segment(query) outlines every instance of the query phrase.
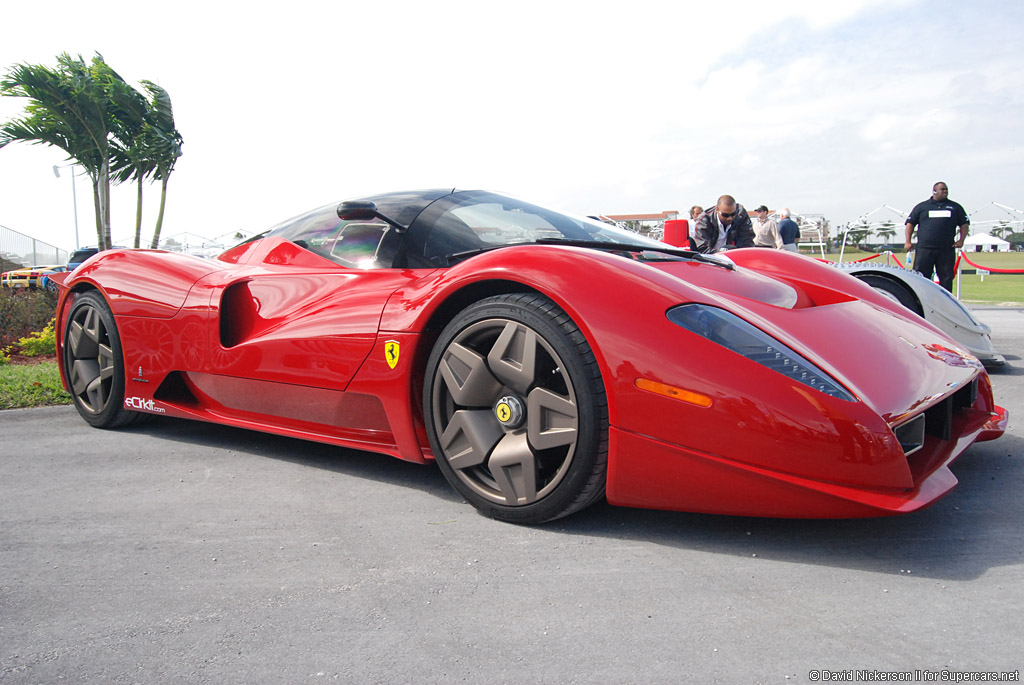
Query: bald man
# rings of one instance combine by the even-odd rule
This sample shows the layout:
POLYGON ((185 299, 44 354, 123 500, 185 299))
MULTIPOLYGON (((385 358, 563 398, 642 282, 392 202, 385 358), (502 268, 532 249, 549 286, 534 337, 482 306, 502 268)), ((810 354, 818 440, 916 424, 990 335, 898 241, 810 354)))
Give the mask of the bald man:
POLYGON ((746 210, 732 196, 724 195, 718 199, 716 206, 702 213, 698 219, 695 234, 697 252, 712 253, 735 247, 754 247, 754 233, 751 220, 746 210))
POLYGON ((951 292, 954 275, 956 249, 962 248, 969 229, 969 220, 963 206, 948 199, 948 185, 941 181, 934 184, 932 197, 916 205, 906 220, 905 248, 909 252, 912 248, 912 240, 915 228, 917 228, 917 243, 913 266, 914 270, 931 280, 933 272, 937 274, 941 286, 951 292))

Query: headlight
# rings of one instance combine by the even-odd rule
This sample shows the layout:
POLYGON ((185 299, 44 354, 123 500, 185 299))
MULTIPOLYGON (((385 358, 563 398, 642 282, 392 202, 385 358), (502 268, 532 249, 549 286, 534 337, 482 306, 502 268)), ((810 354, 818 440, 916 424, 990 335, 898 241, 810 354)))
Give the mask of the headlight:
POLYGON ((788 347, 742 319, 722 309, 699 304, 686 304, 671 309, 666 313, 669 320, 690 331, 807 386, 836 398, 848 401, 856 399, 822 370, 788 347))

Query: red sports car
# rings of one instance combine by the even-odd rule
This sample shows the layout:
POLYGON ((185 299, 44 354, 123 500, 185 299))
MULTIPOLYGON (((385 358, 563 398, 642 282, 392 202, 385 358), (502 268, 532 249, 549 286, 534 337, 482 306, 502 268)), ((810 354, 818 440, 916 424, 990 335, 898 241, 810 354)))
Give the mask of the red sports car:
POLYGON ((387 194, 312 210, 210 260, 147 249, 99 253, 62 280, 58 342, 64 380, 82 417, 96 427, 115 427, 154 414, 203 420, 379 452, 420 463, 436 461, 451 485, 484 514, 511 522, 538 523, 568 515, 606 496, 611 504, 726 514, 791 517, 860 517, 910 512, 932 503, 956 485, 948 466, 974 442, 1001 436, 1008 414, 995 405, 988 376, 977 359, 947 336, 855 278, 818 262, 780 251, 749 249, 730 252, 727 259, 676 249, 609 226, 484 191, 438 190, 387 194))

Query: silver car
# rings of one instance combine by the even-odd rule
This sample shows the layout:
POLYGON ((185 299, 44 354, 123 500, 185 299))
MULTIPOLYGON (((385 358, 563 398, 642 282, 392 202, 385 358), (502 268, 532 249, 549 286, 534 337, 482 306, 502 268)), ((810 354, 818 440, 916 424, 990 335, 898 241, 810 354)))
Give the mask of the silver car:
POLYGON ((989 326, 977 320, 967 308, 946 290, 920 273, 895 266, 864 262, 835 264, 842 270, 865 282, 879 292, 911 310, 964 346, 971 352, 987 367, 997 367, 1006 364, 1004 356, 996 351, 992 345, 989 326))

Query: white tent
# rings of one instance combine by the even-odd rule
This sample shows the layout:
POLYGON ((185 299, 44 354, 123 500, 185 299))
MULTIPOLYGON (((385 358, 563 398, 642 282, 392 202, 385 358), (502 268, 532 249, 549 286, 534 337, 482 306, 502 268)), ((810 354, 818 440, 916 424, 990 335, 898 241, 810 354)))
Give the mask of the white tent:
POLYGON ((1010 242, 986 233, 972 235, 967 237, 964 244, 964 250, 970 252, 1005 252, 1010 250, 1010 242))

